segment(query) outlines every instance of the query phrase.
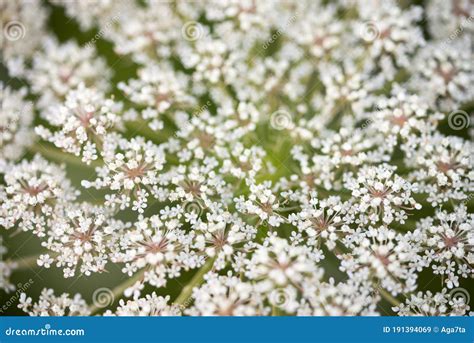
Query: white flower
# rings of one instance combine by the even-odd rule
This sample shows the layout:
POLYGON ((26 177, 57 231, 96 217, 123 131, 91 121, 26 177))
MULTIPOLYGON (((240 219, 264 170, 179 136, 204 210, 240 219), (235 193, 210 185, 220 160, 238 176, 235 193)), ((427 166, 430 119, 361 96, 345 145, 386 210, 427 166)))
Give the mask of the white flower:
POLYGON ((348 211, 348 203, 342 203, 339 197, 334 196, 320 201, 316 198, 312 198, 302 203, 302 208, 301 212, 289 215, 290 222, 298 229, 302 236, 300 238, 296 235, 292 237, 300 242, 304 241, 306 245, 320 247, 323 243, 330 249, 334 249, 336 245, 349 231, 348 221, 346 218, 348 211))
POLYGON ((358 3, 361 20, 354 23, 354 29, 359 34, 362 44, 366 43, 368 52, 371 58, 366 61, 368 68, 380 67, 383 71, 383 75, 391 80, 395 75, 395 66, 399 66, 406 67, 410 66, 410 59, 416 50, 425 44, 421 28, 416 24, 422 20, 422 8, 413 6, 406 10, 402 10, 395 1, 388 1, 380 2, 368 1, 358 3))
POLYGON ((241 197, 234 199, 238 211, 249 214, 258 216, 260 222, 266 222, 271 226, 278 227, 285 221, 284 217, 278 214, 279 204, 275 195, 271 190, 269 181, 262 184, 254 184, 250 185, 250 194, 247 201, 244 197, 241 197))
POLYGON ((74 89, 83 83, 88 87, 94 87, 105 92, 110 87, 108 80, 111 74, 105 63, 104 59, 96 57, 96 49, 90 46, 86 47, 79 47, 73 40, 63 44, 58 43, 55 39, 50 38, 43 41, 43 49, 36 52, 33 61, 32 69, 26 73, 27 79, 31 83, 32 91, 40 95, 37 105, 40 109, 46 109, 50 106, 60 103, 65 100, 65 96, 70 90, 74 89))
POLYGON ((413 294, 403 303, 392 309, 400 316, 462 316, 467 314, 470 308, 463 299, 459 302, 449 296, 446 289, 441 290, 443 291, 434 294, 430 291, 413 294))
MULTIPOLYGON (((16 286, 12 282, 10 279, 12 272, 18 267, 16 262, 5 260, 2 258, 0 261, 0 289, 8 293, 15 290, 16 286)), ((7 249, 5 245, 4 246, 4 241, 2 236, 0 236, 0 256, 2 257, 7 253, 7 249)))
POLYGON ((2 1, 0 4, 0 21, 2 24, 2 30, 0 38, 0 46, 2 51, 1 58, 5 63, 11 76, 25 76, 25 65, 27 61, 37 50, 42 40, 46 34, 46 29, 47 19, 49 12, 42 4, 40 0, 20 0, 18 1, 2 1))
POLYGON ((5 175, 5 186, 0 189, 0 199, 2 199, 0 210, 0 224, 6 228, 17 228, 25 231, 32 230, 35 235, 44 236, 49 222, 54 214, 63 206, 77 197, 78 193, 72 186, 65 173, 64 168, 48 162, 39 155, 36 155, 31 161, 24 160, 18 164, 13 166, 5 175))
POLYGON ((66 96, 65 104, 52 107, 47 110, 44 115, 45 119, 52 125, 58 129, 52 132, 44 126, 36 126, 36 133, 44 139, 53 143, 57 147, 77 156, 81 156, 83 161, 88 164, 92 161, 98 159, 98 150, 102 146, 102 142, 107 132, 112 129, 120 126, 120 118, 117 113, 121 110, 121 104, 115 102, 111 99, 105 100, 103 95, 95 89, 87 89, 82 82, 78 88, 69 92, 66 96))
MULTIPOLYGON (((33 104, 25 99, 27 92, 26 87, 16 91, 0 83, 0 156, 8 160, 16 160, 23 156, 26 150, 33 142, 33 134, 31 125, 33 120, 34 111, 33 104)), ((1 167, 0 172, 2 172, 1 167)))
POLYGON ((47 268, 55 261, 57 267, 63 267, 65 277, 71 277, 75 275, 76 269, 79 269, 81 274, 88 276, 93 272, 101 272, 105 270, 105 266, 113 252, 119 249, 118 243, 121 232, 126 228, 125 224, 110 217, 114 214, 106 208, 90 205, 86 203, 78 205, 65 207, 61 212, 56 214, 50 225, 47 235, 47 239, 41 244, 56 255, 53 260, 49 255, 41 255, 38 264, 43 265, 47 268))
POLYGON ((119 305, 115 311, 115 312, 108 310, 103 316, 181 316, 181 310, 179 306, 173 304, 169 305, 170 297, 157 296, 154 291, 151 295, 147 294, 144 298, 140 298, 136 300, 129 300, 126 302, 120 298, 119 305))
POLYGON ((115 21, 113 25, 105 26, 111 21, 103 20, 99 17, 99 23, 102 27, 105 37, 114 43, 114 50, 120 55, 130 54, 135 62, 141 63, 145 63, 156 60, 158 58, 166 58, 170 56, 171 50, 170 45, 177 40, 182 40, 181 31, 183 24, 176 13, 173 10, 169 3, 164 3, 160 1, 149 1, 145 7, 126 1, 114 1, 113 16, 118 15, 120 19, 115 21))
POLYGON ((331 278, 328 283, 312 279, 308 279, 303 285, 303 298, 297 312, 297 315, 308 316, 355 316, 359 315, 366 316, 377 316, 381 314, 376 310, 380 297, 374 292, 373 285, 369 282, 356 278, 350 279, 344 282, 335 283, 334 279, 331 278))
POLYGON ((120 82, 118 86, 132 102, 140 106, 144 106, 146 109, 141 112, 143 119, 148 120, 152 119, 150 125, 153 130, 153 126, 163 113, 175 111, 180 108, 189 108, 195 104, 195 99, 185 93, 188 87, 189 81, 185 74, 177 73, 169 66, 165 65, 154 65, 148 65, 139 71, 139 79, 133 79, 126 83, 120 82))
POLYGON ((441 0, 431 0, 427 5, 426 12, 426 16, 428 20, 428 27, 430 32, 436 39, 443 40, 449 43, 452 40, 462 35, 471 35, 474 31, 474 20, 472 19, 474 15, 474 9, 470 0, 445 1, 441 0))
POLYGON ((231 261, 238 251, 244 251, 246 242, 251 241, 255 238, 256 232, 255 228, 250 225, 246 225, 243 221, 236 217, 232 217, 227 213, 218 213, 216 214, 208 214, 207 218, 209 222, 202 222, 196 223, 195 228, 196 233, 195 244, 196 248, 205 253, 210 258, 215 258, 214 265, 216 270, 224 269, 229 261, 231 261))
POLYGON ((96 168, 99 177, 93 182, 83 180, 82 185, 87 188, 92 187, 99 189, 109 189, 116 192, 108 196, 107 204, 117 204, 123 209, 132 205, 133 209, 142 213, 147 206, 147 200, 152 187, 158 182, 158 173, 163 167, 165 157, 162 149, 151 142, 147 142, 141 137, 131 139, 130 141, 117 135, 113 134, 105 137, 103 143, 101 154, 104 160, 105 166, 96 168))
POLYGON ((417 255, 416 245, 403 238, 404 236, 391 229, 384 227, 375 228, 369 226, 367 231, 355 234, 350 238, 346 239, 345 243, 351 251, 338 257, 341 259, 341 271, 347 272, 350 278, 358 278, 362 276, 370 282, 374 282, 394 295, 401 293, 410 292, 416 289, 417 274, 412 266, 412 262, 416 259, 417 255))
POLYGON ((193 235, 180 228, 180 222, 173 217, 166 221, 162 221, 158 215, 147 218, 142 218, 136 223, 132 229, 123 233, 120 238, 120 244, 121 250, 114 254, 112 258, 114 262, 126 263, 122 270, 130 276, 139 270, 144 269, 145 271, 144 281, 156 287, 161 287, 165 286, 168 278, 174 278, 181 275, 181 271, 201 266, 204 260, 198 256, 190 249, 193 239, 193 235))
POLYGON ((296 286, 300 285, 305 275, 312 274, 317 274, 322 271, 315 265, 318 260, 318 256, 312 256, 310 250, 302 246, 298 246, 290 245, 287 240, 272 235, 266 239, 263 245, 256 246, 255 251, 249 259, 247 267, 246 276, 252 280, 259 280, 259 291, 270 292, 276 286, 284 286, 290 284, 296 286))
POLYGON ((434 206, 448 202, 450 199, 457 200, 464 200, 469 198, 469 193, 474 190, 474 172, 472 168, 474 157, 473 153, 474 149, 474 145, 470 142, 458 137, 452 136, 447 137, 437 133, 436 134, 421 138, 416 141, 417 150, 413 150, 413 157, 407 160, 407 164, 415 170, 409 175, 409 179, 417 182, 418 186, 419 192, 428 194, 428 201, 434 206))
POLYGON ((471 87, 465 86, 474 82, 474 67, 472 61, 473 55, 472 50, 472 43, 470 39, 462 37, 447 44, 444 42, 431 44, 424 49, 420 50, 411 66, 413 72, 413 76, 410 84, 412 89, 416 89, 422 94, 432 103, 434 108, 438 108, 444 111, 449 112, 458 109, 460 105, 470 101, 474 96, 474 91, 471 87))
POLYGON ((376 167, 363 166, 360 170, 356 177, 349 173, 345 175, 345 187, 351 191, 354 199, 357 199, 357 203, 354 207, 355 214, 361 224, 382 222, 388 224, 396 221, 403 224, 407 218, 407 211, 418 210, 422 208, 411 195, 417 191, 416 185, 412 184, 395 174, 395 168, 388 165, 381 165, 376 167))
POLYGON ((263 307, 263 299, 255 290, 254 285, 242 281, 237 277, 230 273, 227 275, 206 274, 206 282, 200 287, 194 289, 192 296, 194 302, 192 307, 184 312, 190 315, 197 316, 252 316, 265 314, 267 310, 263 307))
POLYGON ((71 298, 66 292, 60 296, 54 295, 54 289, 44 289, 42 290, 37 303, 32 303, 32 298, 23 293, 21 294, 18 307, 28 314, 30 316, 86 316, 91 314, 88 306, 79 293, 71 298))
MULTIPOLYGON (((341 44, 341 37, 344 27, 344 22, 338 20, 336 14, 337 6, 322 6, 317 2, 310 2, 306 3, 296 4, 299 8, 295 12, 295 14, 286 21, 287 25, 283 26, 280 31, 288 30, 288 37, 296 42, 310 53, 311 55, 321 59, 332 55, 330 51, 341 44), (317 10, 318 16, 312 15, 317 10)), ((285 24, 285 21, 280 22, 285 24)))
POLYGON ((474 272, 474 252, 471 250, 474 242, 474 214, 467 213, 467 209, 463 204, 455 208, 453 212, 438 211, 435 217, 431 217, 425 218, 418 222, 416 231, 409 236, 415 245, 419 246, 421 253, 416 261, 416 265, 422 267, 431 265, 434 273, 444 276, 444 281, 449 288, 459 287, 459 277, 464 278, 468 278, 472 276, 474 272))
MULTIPOLYGON (((464 315, 468 313, 469 283, 473 273, 473 201, 474 183, 471 105, 474 99, 472 49, 473 18, 469 0, 420 2, 419 7, 391 0, 288 1, 212 0, 204 2, 128 1, 123 0, 79 1, 51 0, 54 11, 38 0, 0 3, 1 49, 0 64, 6 67, 10 83, 0 87, 0 226, 17 235, 7 241, 20 240, 43 247, 37 256, 16 256, 15 248, 0 265, 0 286, 10 292, 17 268, 59 268, 65 277, 100 278, 119 300, 118 307, 103 308, 104 315, 155 316, 182 315, 336 315, 464 315), (119 268, 126 275, 124 283, 104 273, 119 268), (76 28, 64 35, 65 20, 74 20, 76 28), (462 290, 461 298, 449 293, 462 290), (389 310, 385 304, 401 304, 389 310)), ((58 296, 46 288, 36 303, 24 293, 19 304, 30 315, 94 315, 100 307, 87 305, 80 297, 58 296)))
POLYGON ((399 87, 392 90, 392 96, 388 98, 380 98, 377 104, 375 114, 375 121, 373 125, 376 129, 382 132, 387 136, 391 135, 400 136, 403 140, 407 140, 411 136, 421 132, 425 134, 431 132, 444 117, 441 113, 437 112, 433 113, 429 113, 429 107, 416 95, 411 95, 399 87))
POLYGON ((38 259, 37 262, 37 263, 40 267, 49 268, 53 262, 55 260, 51 258, 49 254, 41 254, 38 259))

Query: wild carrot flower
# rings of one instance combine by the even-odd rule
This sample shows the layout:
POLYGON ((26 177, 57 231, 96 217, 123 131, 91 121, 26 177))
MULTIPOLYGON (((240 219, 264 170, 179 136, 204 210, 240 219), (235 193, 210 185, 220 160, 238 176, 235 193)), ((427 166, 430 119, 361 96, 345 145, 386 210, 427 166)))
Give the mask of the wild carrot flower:
POLYGON ((99 282, 113 295, 111 303, 99 307, 95 291, 91 303, 74 281, 70 290, 80 294, 56 296, 44 280, 34 279, 34 287, 45 287, 37 303, 24 293, 19 306, 29 315, 236 315, 466 315, 469 310, 469 284, 473 276, 473 199, 474 183, 472 129, 474 71, 472 61, 473 10, 469 0, 407 3, 393 0, 285 1, 281 0, 184 2, 107 0, 89 1, 51 0, 48 6, 37 0, 0 3, 0 67, 9 74, 0 87, 0 226, 6 234, 29 242, 11 250, 9 237, 5 239, 6 257, 0 264, 0 288, 13 291, 18 276, 40 267, 65 278, 77 277, 99 282), (117 282, 113 272, 117 270, 125 282, 117 282), (35 255, 28 256, 29 247, 36 245, 35 255))

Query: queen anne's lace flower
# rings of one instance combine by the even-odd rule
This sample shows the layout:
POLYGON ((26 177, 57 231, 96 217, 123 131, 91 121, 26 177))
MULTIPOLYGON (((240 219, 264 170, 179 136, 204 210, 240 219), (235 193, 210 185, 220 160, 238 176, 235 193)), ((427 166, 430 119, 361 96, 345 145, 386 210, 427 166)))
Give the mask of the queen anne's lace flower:
POLYGON ((360 277, 361 274, 372 282, 376 281, 383 288, 395 295, 404 292, 410 292, 415 289, 417 276, 411 262, 416 258, 416 250, 411 243, 393 230, 383 227, 377 228, 369 227, 366 233, 357 233, 345 241, 351 252, 340 256, 341 260, 341 270, 348 273, 351 278, 360 277))
POLYGON ((103 59, 98 57, 94 47, 89 46, 85 47, 80 47, 73 41, 63 44, 59 44, 56 40, 48 39, 43 42, 43 49, 37 52, 33 59, 32 69, 26 74, 29 81, 34 92, 41 96, 36 105, 43 110, 53 104, 58 104, 65 100, 65 96, 70 90, 74 89, 83 83, 88 87, 94 87, 100 90, 106 90, 110 87, 108 81, 111 75, 103 59), (96 72, 100 70, 100 75, 96 72))
POLYGON ((21 294, 18 307, 31 316, 86 316, 91 314, 88 306, 82 298, 80 294, 75 294, 74 297, 70 297, 69 294, 65 293, 59 296, 55 296, 53 289, 47 289, 43 289, 37 303, 33 303, 31 297, 27 297, 25 293, 21 294))
POLYGON ((180 53, 181 58, 186 68, 191 68, 194 70, 193 79, 198 82, 200 81, 215 84, 222 79, 224 72, 225 57, 228 53, 228 49, 225 43, 219 40, 214 40, 204 37, 192 50, 188 48, 184 48, 180 53))
POLYGON ((368 68, 380 67, 391 80, 395 75, 395 66, 408 67, 410 64, 409 59, 417 49, 425 43, 421 29, 415 24, 422 19, 422 8, 414 6, 405 11, 401 10, 393 0, 380 2, 377 6, 373 6, 375 1, 358 2, 361 18, 364 22, 356 22, 354 28, 360 36, 361 42, 367 44, 367 53, 372 57, 368 62, 368 68))
POLYGON ((459 316, 466 315, 470 308, 463 298, 453 299, 447 292, 445 288, 442 291, 434 294, 428 290, 426 293, 420 292, 411 295, 405 302, 394 308, 394 310, 398 315, 403 316, 459 316))
POLYGON ((266 183, 262 184, 254 184, 250 185, 251 193, 247 201, 244 197, 242 197, 235 199, 237 209, 244 213, 257 216, 260 222, 268 222, 269 225, 277 227, 285 221, 284 217, 278 214, 279 204, 275 195, 270 188, 270 183, 266 183))
POLYGON ((472 197, 474 190, 472 115, 474 72, 472 61, 472 10, 469 0, 443 1, 417 1, 419 6, 393 0, 285 1, 281 0, 137 1, 114 0, 80 1, 51 0, 51 7, 35 0, 0 3, 0 63, 13 79, 0 88, 0 226, 41 247, 33 256, 16 256, 21 250, 9 248, 0 267, 0 287, 13 291, 18 269, 57 268, 67 277, 96 278, 112 291, 116 307, 88 306, 79 296, 57 295, 45 288, 37 304, 24 294, 19 305, 30 315, 108 315, 121 316, 216 315, 466 315, 469 309, 469 284, 474 274, 472 197), (115 284, 114 269, 125 273, 124 282, 115 284))
POLYGON ((214 215, 208 214, 209 223, 201 222, 195 224, 196 235, 195 242, 196 246, 199 251, 204 251, 207 256, 215 259, 214 264, 216 270, 224 269, 228 261, 231 261, 237 251, 244 251, 244 244, 255 239, 256 231, 251 225, 247 225, 241 220, 231 216, 227 213, 214 215))
POLYGON ((358 280, 356 278, 336 284, 332 278, 328 283, 315 282, 311 279, 307 282, 303 284, 303 300, 296 314, 306 316, 312 315, 321 316, 348 316, 361 315, 374 316, 379 314, 376 310, 377 303, 381 297, 374 293, 369 282, 358 280))
POLYGON ((449 1, 439 0, 432 0, 427 5, 426 12, 426 16, 428 20, 429 28, 431 34, 438 39, 451 40, 455 39, 460 35, 472 35, 474 31, 474 7, 470 0, 453 0, 449 1))
MULTIPOLYGON (((15 160, 21 157, 28 146, 32 144, 32 130, 31 126, 33 119, 33 103, 24 99, 28 91, 24 88, 14 92, 11 88, 0 83, 0 156, 8 160, 15 160)), ((2 168, 0 163, 0 173, 2 168)))
POLYGON ((121 110, 121 104, 115 102, 111 99, 104 99, 103 95, 92 89, 88 89, 81 83, 77 89, 71 91, 67 94, 65 104, 51 108, 44 115, 46 120, 59 130, 52 132, 44 126, 37 126, 36 131, 42 138, 53 143, 57 147, 77 156, 81 156, 83 161, 88 164, 92 161, 98 159, 98 151, 102 146, 104 137, 109 129, 120 126, 120 118, 117 113, 121 110))
POLYGON ((123 271, 130 276, 139 270, 144 270, 144 281, 156 287, 161 287, 165 285, 168 278, 174 278, 181 275, 181 271, 198 267, 204 263, 203 259, 196 255, 190 247, 192 243, 194 234, 186 232, 180 228, 180 222, 175 218, 170 218, 166 221, 162 221, 158 215, 147 218, 143 218, 138 221, 131 230, 128 230, 121 235, 121 240, 120 245, 122 249, 115 254, 113 258, 115 262, 125 263, 123 271))
POLYGON ((36 155, 31 161, 24 160, 17 165, 13 166, 5 175, 5 184, 7 185, 0 189, 0 198, 2 202, 0 210, 0 225, 8 229, 15 228, 26 231, 32 230, 35 235, 44 236, 47 230, 49 222, 59 209, 75 199, 77 195, 77 191, 72 186, 65 173, 64 168, 47 162, 40 155, 36 155))
POLYGON ((313 139, 311 143, 313 147, 317 149, 321 153, 313 155, 314 164, 324 163, 323 158, 330 158, 331 164, 327 167, 331 168, 334 173, 338 171, 338 167, 342 167, 354 165, 357 166, 366 163, 372 163, 376 161, 384 161, 389 159, 389 153, 393 150, 391 142, 386 140, 386 137, 370 129, 363 130, 359 129, 349 129, 343 128, 336 132, 329 131, 322 133, 320 138, 313 139))
MULTIPOLYGON (((15 290, 16 286, 11 282, 10 278, 12 273, 17 267, 17 263, 11 261, 7 261, 2 259, 0 262, 0 289, 8 293, 15 290)), ((0 236, 0 256, 4 256, 8 249, 4 246, 3 237, 0 236)))
POLYGON ((392 97, 380 99, 377 104, 373 126, 382 132, 386 136, 400 136, 404 141, 408 140, 411 136, 420 133, 427 134, 436 127, 438 121, 443 119, 443 115, 439 112, 433 113, 429 113, 427 104, 422 103, 421 99, 415 95, 409 95, 403 89, 396 88, 392 97))
POLYGON ((321 102, 323 116, 325 114, 325 121, 330 122, 339 114, 341 110, 351 109, 356 115, 361 116, 365 107, 370 99, 369 95, 372 87, 370 80, 365 78, 365 75, 360 73, 354 61, 350 60, 341 65, 338 63, 323 64, 318 68, 321 74, 321 78, 326 90, 324 98, 319 100, 316 95, 315 102, 321 102))
POLYGON ((119 305, 115 311, 115 313, 109 310, 103 315, 108 316, 177 316, 181 315, 181 310, 179 306, 173 304, 169 305, 170 297, 157 296, 155 292, 151 294, 147 294, 144 298, 140 298, 136 300, 128 300, 126 303, 122 298, 119 302, 119 305))
POLYGON ((336 196, 320 201, 316 198, 312 198, 302 204, 302 211, 298 213, 289 215, 289 219, 294 226, 297 227, 300 234, 292 237, 299 243, 304 241, 309 246, 314 245, 320 247, 323 243, 330 249, 334 249, 338 241, 351 230, 347 224, 346 216, 348 211, 348 204, 342 203, 340 197, 336 196))
POLYGON ((418 139, 416 143, 418 147, 413 152, 413 157, 408 160, 407 164, 415 170, 410 174, 409 179, 417 181, 418 187, 420 193, 426 193, 428 196, 427 200, 434 206, 447 202, 449 199, 458 200, 464 200, 469 199, 469 193, 474 190, 474 171, 471 169, 474 161, 474 145, 473 143, 454 136, 445 136, 437 133, 430 136, 418 139))
POLYGON ((329 6, 325 7, 321 6, 319 2, 309 2, 300 5, 301 9, 297 10, 293 18, 293 22, 290 22, 289 35, 291 39, 293 39, 313 56, 320 59, 326 58, 331 55, 331 50, 341 44, 341 35, 343 31, 344 23, 338 20, 336 17, 337 6, 329 6), (319 13, 317 17, 311 14, 315 11, 319 13))
MULTIPOLYGON (((103 24, 105 29, 109 26, 127 13, 123 13, 129 4, 131 8, 131 3, 126 0, 113 0, 91 1, 84 1, 52 0, 53 4, 59 5, 64 7, 68 16, 73 17, 78 21, 83 30, 90 30, 94 25, 103 24)), ((103 28, 98 32, 102 32, 103 28)))
POLYGON ((57 214, 50 224, 50 228, 47 234, 47 240, 41 244, 54 254, 53 260, 47 255, 41 255, 38 263, 47 267, 55 261, 57 267, 64 267, 64 277, 71 277, 75 275, 76 269, 79 269, 80 273, 87 276, 94 272, 103 272, 111 254, 119 249, 118 244, 119 236, 126 226, 121 222, 117 220, 111 219, 112 212, 105 208, 92 206, 86 203, 78 207, 67 207, 61 212, 57 214))
POLYGON ((459 287, 459 277, 464 278, 468 278, 474 276, 474 254, 473 250, 474 242, 474 214, 468 214, 464 205, 461 205, 452 212, 438 211, 435 217, 430 217, 423 219, 418 223, 416 231, 410 237, 422 252, 417 260, 415 265, 420 266, 432 266, 434 273, 442 275, 445 282, 448 288, 459 287))
POLYGON ((420 50, 415 61, 410 67, 414 70, 412 82, 412 88, 418 90, 437 108, 449 112, 456 110, 461 105, 471 100, 474 96, 474 90, 470 87, 465 85, 474 83, 474 67, 472 61, 473 57, 471 40, 467 39, 459 39, 451 43, 447 48, 444 44, 438 43, 433 43, 424 49, 420 50))
POLYGON ((140 63, 144 63, 149 62, 161 57, 168 57, 171 53, 171 49, 170 45, 177 39, 182 39, 181 33, 183 24, 174 12, 169 3, 164 3, 160 1, 149 1, 145 8, 136 3, 121 0, 112 2, 117 6, 114 10, 124 20, 119 20, 107 29, 105 27, 109 21, 100 21, 105 37, 111 40, 114 44, 114 50, 120 55, 130 54, 134 60, 140 63), (133 12, 133 17, 128 14, 133 12))
POLYGON ((188 78, 183 74, 178 74, 172 70, 169 66, 161 65, 150 65, 139 71, 139 79, 130 80, 128 83, 120 83, 118 86, 129 98, 133 103, 146 107, 141 113, 144 120, 150 120, 150 127, 156 130, 160 120, 159 116, 165 112, 175 110, 181 108, 191 107, 195 102, 193 98, 185 93, 188 86, 188 78))
POLYGON ((160 147, 155 145, 149 141, 145 141, 142 137, 134 138, 130 141, 117 135, 109 135, 104 138, 101 155, 106 166, 97 168, 98 177, 94 182, 83 181, 82 185, 87 188, 92 187, 99 189, 107 188, 117 192, 108 196, 107 203, 119 205, 121 209, 129 207, 131 204, 133 209, 142 213, 147 206, 147 200, 152 186, 158 182, 158 172, 162 169, 165 158, 164 153, 160 147))
POLYGON ((1 59, 5 62, 11 76, 25 76, 25 65, 27 61, 37 50, 45 34, 47 17, 49 11, 42 5, 40 0, 20 0, 18 1, 2 1, 0 4, 0 21, 2 25, 2 31, 0 37, 1 59))
POLYGON ((241 281, 239 278, 231 274, 219 276, 215 274, 207 274, 205 284, 194 290, 192 295, 194 303, 192 307, 185 311, 188 315, 215 316, 248 316, 263 315, 267 311, 264 306, 262 297, 256 292, 252 284, 241 281))
POLYGON ((275 287, 289 285, 299 286, 303 280, 305 275, 312 274, 318 274, 318 268, 315 264, 322 258, 317 254, 312 254, 310 249, 300 246, 291 245, 285 240, 272 235, 266 239, 264 243, 256 247, 254 253, 248 262, 246 275, 251 279, 256 280, 260 280, 258 291, 269 292, 275 287))
POLYGON ((396 221, 403 224, 408 217, 406 211, 417 210, 421 209, 421 205, 412 197, 412 193, 418 192, 416 186, 407 181, 395 174, 395 169, 387 165, 383 165, 375 167, 362 167, 356 177, 350 174, 346 175, 345 187, 351 191, 354 198, 358 199, 357 205, 354 208, 358 217, 358 222, 361 224, 382 222, 388 224, 396 221))

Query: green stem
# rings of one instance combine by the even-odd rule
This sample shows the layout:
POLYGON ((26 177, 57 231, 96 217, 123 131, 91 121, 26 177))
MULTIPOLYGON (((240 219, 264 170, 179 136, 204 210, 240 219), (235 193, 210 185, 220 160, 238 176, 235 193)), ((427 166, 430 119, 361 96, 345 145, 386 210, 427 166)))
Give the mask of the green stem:
POLYGON ((37 260, 41 254, 44 254, 44 252, 42 253, 33 255, 25 257, 21 257, 17 259, 13 260, 8 260, 7 263, 11 263, 15 265, 15 270, 20 270, 30 268, 38 267, 37 262, 37 260))
POLYGON ((385 290, 379 287, 378 291, 386 301, 387 301, 394 306, 399 306, 400 304, 400 302, 388 292, 385 290))
POLYGON ((214 258, 207 261, 199 270, 193 277, 189 283, 184 287, 182 291, 174 302, 175 304, 182 305, 190 298, 192 294, 192 290, 203 283, 205 274, 212 269, 214 262, 214 258))
POLYGON ((127 121, 125 125, 129 130, 132 135, 138 135, 143 137, 146 139, 151 141, 156 144, 159 144, 164 142, 175 133, 171 131, 166 127, 159 131, 158 135, 156 131, 154 131, 149 127, 147 122, 143 120, 139 120, 137 121, 127 121))
POLYGON ((93 168, 101 165, 101 162, 93 161, 88 165, 79 158, 73 155, 64 152, 59 149, 43 144, 39 142, 35 142, 37 143, 29 147, 29 151, 33 153, 38 153, 42 155, 46 158, 50 160, 54 161, 58 163, 66 163, 71 164, 85 168, 93 168))
POLYGON ((281 316, 282 314, 282 313, 278 307, 274 305, 272 307, 272 314, 270 315, 275 316, 281 316))

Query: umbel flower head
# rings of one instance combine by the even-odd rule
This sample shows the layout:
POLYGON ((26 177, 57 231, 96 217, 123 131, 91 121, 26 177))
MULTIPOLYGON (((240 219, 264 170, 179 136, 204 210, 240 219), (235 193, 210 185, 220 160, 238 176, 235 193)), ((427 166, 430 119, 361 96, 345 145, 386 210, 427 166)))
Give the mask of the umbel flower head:
POLYGON ((72 298, 69 294, 65 293, 59 296, 56 296, 53 289, 48 289, 44 288, 40 294, 38 302, 33 303, 31 297, 27 297, 25 293, 21 294, 18 307, 31 316, 86 316, 90 314, 89 309, 85 301, 80 294, 75 294, 72 298))
POLYGON ((48 162, 39 155, 35 155, 31 161, 24 160, 20 163, 10 168, 4 175, 5 185, 0 188, 0 196, 2 203, 0 210, 0 224, 7 229, 15 228, 26 231, 31 231, 40 237, 45 235, 46 228, 59 210, 69 202, 76 199, 78 192, 73 187, 67 178, 64 168, 48 162))
POLYGON ((470 0, 401 2, 393 0, 287 1, 283 0, 186 2, 108 0, 86 1, 51 0, 48 4, 35 0, 0 3, 0 68, 7 72, 0 85, 0 253, 5 255, 0 264, 0 287, 7 292, 23 293, 18 305, 29 315, 191 316, 300 315, 304 316, 443 315, 467 315, 472 307, 470 284, 474 275, 474 177, 473 132, 474 76, 472 43, 473 9, 470 0), (110 290, 111 303, 97 303, 98 290, 110 290), (26 290, 23 275, 35 280, 26 290))
POLYGON ((64 150, 69 153, 82 157, 82 161, 88 164, 92 161, 98 159, 98 150, 102 146, 104 137, 109 130, 120 127, 120 118, 117 114, 121 109, 121 104, 115 102, 111 99, 104 99, 104 95, 100 92, 94 89, 87 89, 82 82, 78 88, 70 91, 66 96, 65 104, 51 107, 44 115, 49 124, 58 129, 52 132, 48 128, 41 126, 36 126, 36 133, 43 139, 52 143, 57 147, 64 150))
POLYGON ((146 297, 135 300, 129 300, 126 302, 122 299, 120 300, 119 305, 115 312, 109 310, 103 315, 108 316, 177 316, 181 315, 181 310, 179 306, 175 305, 170 305, 168 304, 170 297, 157 296, 155 292, 151 294, 147 294, 146 297))
POLYGON ((27 147, 33 143, 31 126, 34 113, 33 103, 26 100, 27 89, 23 88, 17 91, 14 90, 0 82, 0 154, 3 162, 0 162, 0 172, 4 163, 9 160, 15 160, 23 156, 27 147))
POLYGON ((111 211, 109 209, 84 203, 78 206, 73 207, 69 205, 57 212, 52 220, 45 241, 41 244, 53 253, 54 259, 48 254, 41 255, 37 263, 47 267, 55 261, 57 267, 64 267, 64 277, 73 277, 78 268, 81 273, 87 276, 94 272, 101 272, 105 271, 105 266, 113 252, 119 250, 118 243, 119 237, 122 231, 126 228, 125 224, 118 220, 113 219, 111 211))

